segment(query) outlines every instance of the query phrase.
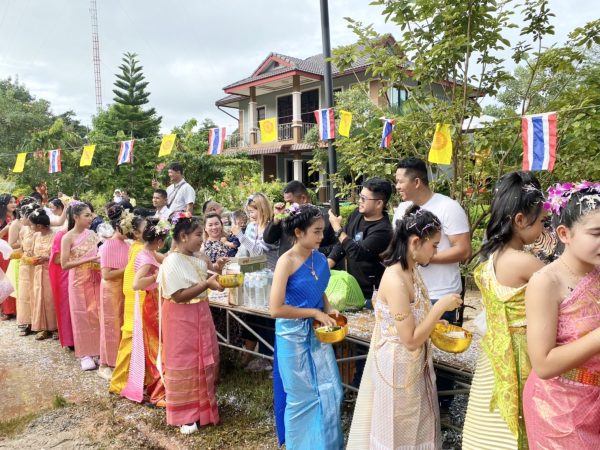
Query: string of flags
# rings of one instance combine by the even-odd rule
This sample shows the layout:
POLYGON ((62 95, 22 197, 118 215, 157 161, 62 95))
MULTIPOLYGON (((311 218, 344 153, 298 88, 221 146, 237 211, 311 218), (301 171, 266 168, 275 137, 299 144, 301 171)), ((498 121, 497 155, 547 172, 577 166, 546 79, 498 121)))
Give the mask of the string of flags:
MULTIPOLYGON (((523 152, 522 169, 534 171, 545 170, 552 171, 556 162, 557 146, 557 111, 548 113, 531 115, 521 117, 523 152)), ((428 161, 435 164, 448 165, 452 163, 452 128, 450 124, 437 123, 428 156, 428 161)), ((336 136, 335 108, 326 108, 314 111, 320 141, 333 140, 336 136)), ((223 153, 227 135, 225 126, 208 129, 208 155, 219 155, 223 153)), ((277 118, 270 118, 259 121, 262 144, 278 140, 277 125, 277 118)), ((120 142, 117 165, 129 164, 133 162, 135 139, 120 142)), ((385 149, 390 148, 396 120, 384 117, 381 138, 379 147, 385 149)), ((340 136, 349 137, 352 121, 352 113, 344 110, 338 110, 339 118, 337 131, 340 136)), ((52 174, 62 172, 62 150, 58 148, 47 152, 49 159, 48 172, 52 174)), ((170 155, 175 146, 177 134, 163 135, 158 155, 160 157, 170 155)), ((96 144, 84 145, 80 161, 80 167, 91 166, 96 148, 96 144)), ((16 157, 13 173, 23 173, 28 152, 19 152, 16 157)), ((46 152, 40 150, 33 152, 34 158, 42 158, 46 152)))

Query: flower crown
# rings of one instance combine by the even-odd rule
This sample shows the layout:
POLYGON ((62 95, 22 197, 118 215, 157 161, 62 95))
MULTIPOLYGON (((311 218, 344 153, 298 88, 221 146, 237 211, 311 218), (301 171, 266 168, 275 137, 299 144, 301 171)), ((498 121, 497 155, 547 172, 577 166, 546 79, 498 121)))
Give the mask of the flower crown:
POLYGON ((160 220, 154 227, 154 234, 157 236, 168 233, 172 228, 172 225, 168 222, 164 220, 160 220))
POLYGON ((548 189, 548 199, 543 205, 544 209, 558 215, 564 207, 566 207, 573 194, 585 190, 590 190, 594 192, 584 196, 580 201, 581 207, 585 203, 593 203, 596 201, 600 202, 600 182, 582 181, 578 183, 565 182, 567 183, 558 183, 548 189))
POLYGON ((122 231, 125 236, 132 235, 134 231, 133 226, 133 224, 134 214, 130 213, 131 212, 127 212, 122 215, 119 225, 122 231))
POLYGON ((191 219, 192 215, 188 212, 176 212, 171 215, 170 220, 171 223, 174 227, 180 220, 187 219, 191 219))
POLYGON ((285 210, 284 208, 283 212, 275 215, 275 218, 281 220, 297 214, 300 213, 301 209, 300 205, 297 203, 289 204, 291 203, 286 203, 285 210))

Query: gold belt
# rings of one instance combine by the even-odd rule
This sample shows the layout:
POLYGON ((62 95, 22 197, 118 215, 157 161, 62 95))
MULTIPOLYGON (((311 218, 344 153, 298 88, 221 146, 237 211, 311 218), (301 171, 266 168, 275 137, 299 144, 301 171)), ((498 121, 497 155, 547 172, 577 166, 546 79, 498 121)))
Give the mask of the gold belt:
POLYGON ((509 332, 512 334, 526 334, 527 330, 528 329, 524 326, 522 327, 509 327, 509 332))

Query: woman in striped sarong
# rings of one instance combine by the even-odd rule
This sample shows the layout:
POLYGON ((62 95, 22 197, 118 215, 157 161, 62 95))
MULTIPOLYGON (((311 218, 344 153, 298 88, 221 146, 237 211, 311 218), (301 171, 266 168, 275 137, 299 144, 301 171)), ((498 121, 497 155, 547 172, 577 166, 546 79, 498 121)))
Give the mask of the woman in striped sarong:
POLYGON ((161 266, 158 279, 164 300, 162 312, 162 334, 164 349, 164 375, 166 394, 167 424, 180 427, 181 433, 188 434, 197 431, 199 425, 218 424, 219 418, 215 390, 215 382, 218 375, 219 353, 217 338, 208 302, 207 289, 223 290, 216 280, 216 276, 207 277, 207 270, 212 269, 220 270, 226 260, 221 258, 214 266, 204 255, 198 253, 201 247, 203 234, 201 222, 196 218, 192 218, 183 213, 178 213, 172 218, 174 241, 177 249, 167 256, 161 266))
POLYGON ((475 269, 474 278, 481 292, 486 316, 486 333, 481 342, 483 351, 479 358, 473 380, 463 432, 462 449, 528 449, 523 412, 522 392, 531 367, 527 353, 525 303, 525 290, 531 276, 544 265, 538 258, 523 251, 525 245, 533 243, 543 231, 546 214, 542 208, 544 199, 538 180, 529 172, 513 172, 505 175, 498 181, 491 207, 491 217, 486 231, 487 240, 482 247, 481 256, 487 259, 475 269))

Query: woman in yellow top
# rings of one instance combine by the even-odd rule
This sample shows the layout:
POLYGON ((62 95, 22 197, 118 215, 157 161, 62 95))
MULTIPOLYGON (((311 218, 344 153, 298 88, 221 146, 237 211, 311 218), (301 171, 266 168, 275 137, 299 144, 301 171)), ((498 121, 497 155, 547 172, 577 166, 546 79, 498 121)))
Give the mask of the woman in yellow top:
POLYGON ((485 260, 475 269, 474 278, 481 292, 486 316, 486 332, 481 342, 483 350, 479 358, 472 384, 463 432, 462 448, 480 450, 485 448, 524 449, 528 447, 523 417, 522 392, 531 368, 527 353, 525 305, 525 289, 531 276, 544 265, 532 255, 523 252, 524 245, 533 243, 543 231, 546 214, 543 209, 544 198, 538 180, 529 172, 519 172, 506 173, 497 183, 491 207, 491 217, 486 231, 487 241, 482 245, 481 254, 485 260))
MULTIPOLYGON (((121 228, 124 234, 133 236, 134 240, 130 247, 128 257, 128 262, 123 277, 124 308, 122 333, 115 367, 113 371, 112 377, 109 389, 110 393, 120 394, 127 383, 129 370, 132 346, 133 320, 134 316, 135 294, 133 287, 133 282, 135 275, 135 260, 139 252, 143 250, 144 244, 142 237, 146 222, 143 217, 126 214, 121 222, 121 228)), ((139 291, 139 298, 140 304, 142 304, 145 297, 145 291, 139 291)))

